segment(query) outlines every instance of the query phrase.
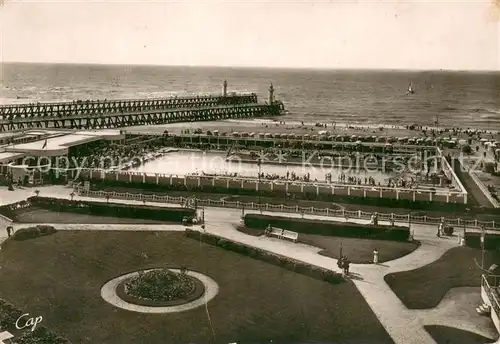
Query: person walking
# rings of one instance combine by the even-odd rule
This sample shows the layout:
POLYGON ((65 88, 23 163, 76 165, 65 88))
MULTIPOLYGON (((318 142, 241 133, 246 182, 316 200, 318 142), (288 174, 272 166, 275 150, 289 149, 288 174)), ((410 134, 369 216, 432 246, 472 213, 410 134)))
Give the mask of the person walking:
POLYGON ((349 260, 347 256, 345 256, 344 259, 343 263, 344 271, 345 276, 348 276, 349 274, 350 261, 349 260))

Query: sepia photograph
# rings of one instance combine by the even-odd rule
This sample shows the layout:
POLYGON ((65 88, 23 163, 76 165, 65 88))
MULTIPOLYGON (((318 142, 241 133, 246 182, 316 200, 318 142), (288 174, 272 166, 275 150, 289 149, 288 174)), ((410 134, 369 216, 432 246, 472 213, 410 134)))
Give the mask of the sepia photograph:
POLYGON ((0 344, 500 344, 500 0, 245 0, 0 0, 0 344))

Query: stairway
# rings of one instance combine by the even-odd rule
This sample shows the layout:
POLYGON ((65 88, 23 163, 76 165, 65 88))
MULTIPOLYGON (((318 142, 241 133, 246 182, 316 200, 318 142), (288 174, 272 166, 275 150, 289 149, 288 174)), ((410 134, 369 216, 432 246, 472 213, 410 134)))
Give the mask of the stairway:
POLYGON ((489 315, 491 311, 491 309, 489 305, 485 304, 481 304, 480 306, 476 307, 476 310, 479 315, 489 315))

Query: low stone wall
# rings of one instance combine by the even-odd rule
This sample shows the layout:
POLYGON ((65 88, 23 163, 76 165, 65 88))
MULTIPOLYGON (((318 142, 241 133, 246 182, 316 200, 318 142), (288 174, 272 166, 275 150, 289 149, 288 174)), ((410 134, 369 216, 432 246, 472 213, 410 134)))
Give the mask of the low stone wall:
POLYGON ((291 194, 298 193, 307 193, 320 195, 337 195, 368 198, 385 198, 398 200, 438 202, 443 203, 454 203, 467 204, 467 193, 452 191, 420 189, 413 189, 393 188, 377 186, 353 185, 334 183, 308 182, 277 180, 260 180, 256 178, 213 176, 180 176, 161 174, 151 174, 132 172, 106 172, 102 170, 82 170, 79 178, 101 181, 157 185, 162 186, 174 186, 219 188, 279 192, 291 194))

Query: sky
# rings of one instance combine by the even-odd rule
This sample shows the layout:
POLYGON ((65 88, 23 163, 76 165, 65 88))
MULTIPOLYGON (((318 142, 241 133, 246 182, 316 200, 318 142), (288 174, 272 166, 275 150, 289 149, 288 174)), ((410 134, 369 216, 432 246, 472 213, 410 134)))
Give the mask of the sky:
POLYGON ((215 66, 243 66, 309 68, 428 69, 473 70, 500 70, 500 6, 485 0, 459 1, 306 1, 217 1, 213 0, 172 2, 164 1, 94 1, 90 0, 38 1, 0 0, 0 57, 0 62, 80 63, 215 66))

